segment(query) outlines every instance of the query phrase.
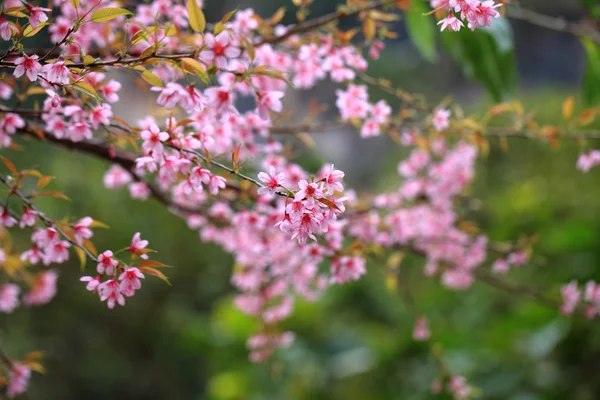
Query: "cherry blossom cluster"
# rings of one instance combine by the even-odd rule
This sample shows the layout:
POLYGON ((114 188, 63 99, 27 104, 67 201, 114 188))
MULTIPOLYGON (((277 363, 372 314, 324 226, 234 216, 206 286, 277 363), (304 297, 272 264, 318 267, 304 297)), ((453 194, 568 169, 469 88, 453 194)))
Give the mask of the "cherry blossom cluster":
MULTIPOLYGON (((343 185, 344 172, 327 163, 314 176, 289 158, 289 149, 272 134, 277 125, 288 118, 285 97, 290 85, 307 91, 326 79, 338 85, 336 104, 340 121, 359 127, 361 138, 377 137, 403 119, 394 117, 392 107, 384 100, 370 100, 367 86, 360 83, 368 65, 365 55, 375 60, 385 45, 375 38, 360 48, 328 30, 291 34, 295 27, 273 22, 272 35, 264 36, 265 25, 252 9, 239 10, 207 31, 188 15, 190 4, 201 7, 202 1, 157 0, 135 6, 134 16, 92 19, 93 11, 119 5, 109 0, 53 1, 54 10, 15 0, 6 0, 4 8, 18 7, 19 17, 0 14, 0 38, 15 45, 2 61, 13 70, 0 85, 0 98, 6 100, 32 93, 43 96, 43 106, 27 116, 16 109, 0 109, 0 147, 12 146, 17 133, 50 135, 64 143, 100 146, 114 163, 103 177, 104 185, 112 190, 127 186, 132 198, 144 200, 154 196, 187 222, 203 241, 218 244, 235 259, 231 282, 237 291, 235 307, 260 321, 260 330, 246 341, 252 361, 265 362, 277 348, 290 346, 295 335, 279 325, 292 314, 297 298, 314 301, 329 287, 359 280, 366 272, 369 249, 410 250, 425 257, 424 273, 451 289, 468 289, 474 282, 475 272, 488 258, 488 237, 460 229, 461 215, 457 206, 472 180, 478 151, 475 144, 452 136, 452 111, 442 107, 428 110, 424 124, 402 132, 401 142, 411 154, 398 163, 398 187, 365 203, 343 185), (121 85, 113 74, 101 72, 114 66, 130 68, 148 82, 158 108, 168 111, 168 116, 147 115, 132 126, 112 115, 121 85), (26 54, 18 42, 24 15, 32 29, 46 26, 54 47, 49 54, 26 54), (120 39, 132 44, 124 54, 102 54, 102 50, 119 44, 120 39)), ((90 216, 61 227, 26 206, 18 216, 6 209, 0 209, 0 226, 32 228, 32 248, 15 257, 22 263, 51 265, 67 262, 70 251, 89 252, 94 222, 90 216)), ((141 279, 150 274, 161 277, 157 263, 148 259, 148 242, 137 232, 126 250, 92 255, 97 273, 80 278, 111 310, 141 289, 141 279), (118 258, 123 251, 131 256, 128 262, 118 258)), ((448 13, 440 28, 458 31, 466 20, 469 29, 490 25, 499 15, 495 1, 461 0, 432 0, 431 7, 448 13)), ((45 304, 56 294, 56 270, 40 270, 21 299, 21 286, 11 280, 0 285, 0 311, 11 312, 20 304, 45 304)), ((9 377, 8 395, 13 396, 25 391, 30 373, 29 367, 15 362, 9 377)), ((517 250, 496 258, 491 271, 501 273, 528 262, 529 252, 517 250)), ((457 399, 467 398, 473 391, 462 376, 452 376, 446 388, 457 399)), ((431 334, 426 316, 417 318, 413 333, 414 340, 427 340, 431 334)), ((567 311, 575 308, 581 297, 576 286, 563 290, 567 311)), ((599 161, 594 151, 577 164, 585 172, 599 161)), ((590 304, 596 304, 596 285, 584 295, 590 304)), ((0 267, 16 259, 0 250, 0 267)))
POLYGON ((71 237, 66 236, 55 227, 48 227, 44 228, 36 226, 44 216, 40 216, 39 211, 23 207, 20 219, 7 208, 1 208, 0 213, 0 225, 4 230, 4 235, 8 235, 8 228, 17 227, 21 229, 32 228, 31 239, 32 247, 18 255, 9 254, 5 249, 0 249, 0 267, 4 267, 10 281, 0 285, 0 312, 12 313, 21 303, 28 306, 46 304, 55 296, 58 273, 55 269, 42 270, 25 280, 10 273, 11 269, 18 268, 22 265, 35 265, 41 263, 46 266, 53 264, 62 264, 69 260, 69 250, 73 244, 82 245, 94 235, 90 227, 93 221, 90 217, 86 217, 68 226, 71 233, 71 237), (28 286, 28 290, 20 300, 21 288, 17 283, 21 282, 28 286))
POLYGON ((561 288, 562 299, 561 312, 566 315, 570 315, 575 312, 580 303, 584 303, 584 309, 586 317, 591 319, 600 314, 600 287, 596 282, 592 281, 587 282, 583 291, 579 289, 576 281, 572 281, 561 288))
POLYGON ((586 153, 582 153, 579 157, 577 161, 577 169, 578 169, 585 173, 592 169, 594 167, 600 164, 600 150, 592 150, 586 153))
POLYGON ((9 382, 6 394, 9 398, 13 398, 18 395, 26 392, 31 374, 31 369, 25 365, 19 363, 13 362, 11 370, 9 374, 9 382))
MULTIPOLYGON (((473 388, 469 386, 465 377, 460 375, 452 375, 448 380, 445 388, 447 392, 451 395, 454 400, 466 400, 470 398, 473 394, 473 388)), ((435 395, 441 393, 444 388, 444 385, 441 380, 435 380, 432 385, 432 391, 435 395)))
MULTIPOLYGON (((145 278, 142 272, 138 268, 124 265, 116 258, 111 250, 106 250, 98 256, 98 263, 96 268, 98 275, 94 276, 85 276, 80 279, 83 282, 87 282, 86 289, 90 291, 98 294, 102 302, 106 301, 108 308, 113 309, 116 303, 122 306, 125 306, 125 297, 132 297, 141 287, 141 279, 145 278)), ((149 241, 140 238, 139 232, 133 236, 130 246, 126 250, 137 257, 147 259, 146 249, 149 241)))
POLYGON ((346 90, 338 89, 336 92, 337 96, 336 105, 340 113, 342 120, 346 121, 354 118, 364 121, 360 132, 362 138, 368 138, 377 136, 382 132, 382 128, 389 123, 392 109, 385 100, 380 100, 375 104, 370 104, 368 100, 368 93, 366 85, 358 85, 350 84, 346 90))
POLYGON ((486 0, 482 2, 478 0, 431 0, 430 3, 433 9, 449 12, 448 16, 438 22, 442 31, 447 29, 453 31, 459 31, 464 25, 463 21, 467 21, 467 27, 473 31, 479 27, 484 27, 491 26, 493 19, 500 17, 500 13, 495 9, 503 5, 492 0, 486 0), (456 17, 455 13, 460 13, 460 19, 456 17))

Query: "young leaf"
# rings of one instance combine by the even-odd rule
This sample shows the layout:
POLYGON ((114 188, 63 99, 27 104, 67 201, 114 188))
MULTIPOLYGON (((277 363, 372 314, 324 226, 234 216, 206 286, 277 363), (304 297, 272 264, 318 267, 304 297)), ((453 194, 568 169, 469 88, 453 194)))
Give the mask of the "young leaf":
POLYGON ((12 174, 17 175, 18 173, 18 172, 15 166, 11 161, 6 158, 2 156, 0 156, 0 158, 12 174))
POLYGON ((210 84, 210 80, 206 71, 204 67, 201 63, 194 59, 190 58, 182 58, 181 61, 181 67, 186 71, 199 77, 204 83, 208 85, 210 84))
POLYGON ((93 87, 88 83, 83 81, 78 81, 80 82, 74 82, 72 86, 77 90, 98 100, 99 100, 98 94, 97 93, 93 87))
POLYGON ((45 22, 38 24, 37 28, 33 29, 32 25, 27 26, 23 32, 23 36, 26 37, 32 37, 36 35, 39 31, 49 24, 48 22, 45 22))
POLYGON ((162 280, 166 282, 167 284, 171 285, 167 277, 160 271, 154 268, 148 267, 140 267, 139 269, 142 273, 151 275, 157 277, 162 280))
POLYGON ((73 247, 78 258, 80 262, 80 268, 82 272, 85 268, 87 260, 87 257, 85 253, 80 247, 75 246, 73 247))
POLYGON ((111 20, 118 17, 122 16, 133 15, 130 11, 120 8, 112 8, 104 8, 96 11, 92 13, 91 18, 91 22, 103 22, 111 20))
POLYGON ((164 85, 160 78, 150 71, 149 70, 145 70, 141 75, 142 79, 148 83, 154 86, 163 87, 164 85))
POLYGON ((201 33, 205 31, 206 25, 206 20, 204 14, 200 8, 195 0, 187 0, 187 8, 190 27, 196 32, 201 33))
POLYGON ((562 105, 562 112, 563 118, 568 121, 571 117, 573 113, 574 107, 574 98, 575 97, 571 96, 567 98, 566 98, 562 105))

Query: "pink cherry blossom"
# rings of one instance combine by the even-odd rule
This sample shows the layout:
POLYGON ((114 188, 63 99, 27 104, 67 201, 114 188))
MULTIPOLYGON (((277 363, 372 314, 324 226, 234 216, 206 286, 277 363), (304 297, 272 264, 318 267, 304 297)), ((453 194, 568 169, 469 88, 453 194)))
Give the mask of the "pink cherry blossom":
POLYGON ((437 109, 434 114, 432 120, 433 125, 435 130, 439 132, 443 131, 449 128, 450 124, 449 119, 450 115, 450 111, 445 109, 437 109))
POLYGON ((257 93, 257 107, 259 116, 263 119, 269 119, 269 111, 280 112, 282 109, 282 104, 281 99, 284 95, 284 93, 280 91, 269 91, 265 93, 257 93))
POLYGON ((447 28, 452 31, 458 31, 464 26, 463 22, 456 18, 453 12, 450 12, 448 16, 438 22, 438 25, 442 25, 440 30, 443 31, 447 28))
POLYGON ((42 305, 47 303, 56 295, 56 282, 59 274, 54 270, 46 270, 38 273, 34 279, 33 285, 30 289, 28 293, 26 293, 23 299, 24 304, 29 305, 42 305))
POLYGON ((0 285, 0 312, 11 313, 19 304, 18 297, 21 291, 18 285, 10 283, 7 283, 0 285))
POLYGON ((126 296, 130 297, 134 295, 135 291, 141 288, 141 283, 140 279, 145 278, 138 268, 132 267, 126 267, 123 273, 119 276, 120 284, 120 291, 126 296))
POLYGON ((100 301, 106 301, 109 309, 113 309, 116 303, 121 304, 119 305, 124 306, 125 302, 125 298, 121 292, 120 286, 117 279, 113 278, 100 284, 97 288, 97 290, 100 296, 100 301))
POLYGON ((285 174, 281 172, 277 174, 275 169, 272 165, 269 169, 269 173, 261 172, 258 175, 258 179, 265 184, 257 190, 259 195, 271 194, 275 193, 277 188, 285 182, 285 174))
POLYGON ((136 232, 133 237, 130 245, 127 249, 127 251, 129 251, 139 255, 139 257, 143 259, 147 259, 149 257, 143 251, 147 246, 150 243, 146 240, 142 240, 140 237, 140 232, 136 232))
POLYGON ((101 280, 102 276, 100 275, 95 276, 97 277, 85 276, 81 277, 79 281, 86 282, 87 282, 86 288, 88 291, 95 292, 102 281, 101 280))
POLYGON ((416 321, 415 326, 413 332, 413 340, 421 341, 429 339, 431 335, 429 328, 427 319, 424 317, 419 317, 416 321))
POLYGON ((61 62, 51 63, 47 64, 42 67, 42 72, 44 73, 47 80, 52 83, 69 84, 70 73, 68 69, 62 61, 61 62))
POLYGON ((13 398, 18 395, 24 393, 27 389, 29 382, 31 371, 28 367, 24 365, 19 363, 13 362, 9 375, 9 379, 8 386, 6 394, 7 394, 8 398, 13 398))
POLYGON ((102 274, 113 275, 114 271, 118 264, 118 261, 113 258, 113 252, 109 250, 106 250, 98 256, 97 273, 102 274))
POLYGON ((35 82, 38 78, 38 74, 41 72, 42 68, 41 64, 37 60, 39 55, 34 55, 30 56, 26 55, 21 56, 14 61, 16 67, 13 73, 14 77, 18 78, 26 74, 30 81, 35 82))
POLYGON ((48 21, 48 16, 45 14, 51 11, 51 10, 47 8, 37 7, 27 4, 27 8, 30 14, 29 22, 32 28, 36 29, 40 23, 48 21))

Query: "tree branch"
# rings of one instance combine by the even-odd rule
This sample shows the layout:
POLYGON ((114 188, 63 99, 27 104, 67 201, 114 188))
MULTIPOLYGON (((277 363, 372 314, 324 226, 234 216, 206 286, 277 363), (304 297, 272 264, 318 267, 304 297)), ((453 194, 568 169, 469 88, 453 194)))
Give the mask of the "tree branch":
POLYGON ((506 14, 509 18, 522 21, 554 31, 563 32, 580 37, 587 37, 596 43, 600 44, 600 32, 594 27, 592 23, 584 22, 576 22, 568 21, 561 17, 553 17, 529 10, 512 6, 506 6, 506 14))

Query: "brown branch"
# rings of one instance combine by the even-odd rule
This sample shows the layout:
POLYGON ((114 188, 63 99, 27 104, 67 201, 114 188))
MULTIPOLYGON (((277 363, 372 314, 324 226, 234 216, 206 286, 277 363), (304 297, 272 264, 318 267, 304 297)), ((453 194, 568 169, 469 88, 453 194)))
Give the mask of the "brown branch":
POLYGON ((283 34, 272 38, 264 38, 254 45, 258 47, 265 44, 275 44, 283 41, 296 34, 309 32, 335 21, 355 16, 361 13, 394 4, 397 0, 380 0, 352 10, 343 9, 296 25, 283 34))
POLYGON ((536 289, 523 285, 510 283, 493 276, 486 272, 478 269, 474 271, 474 276, 480 281, 488 285, 509 293, 522 294, 533 298, 545 306, 557 311, 560 306, 560 302, 557 301, 546 296, 536 289))
POLYGON ((553 17, 533 11, 512 6, 508 6, 506 9, 506 14, 509 18, 522 21, 551 30, 566 33, 580 37, 587 37, 596 43, 600 43, 600 32, 594 27, 593 23, 587 22, 578 22, 568 21, 561 17, 553 17))

